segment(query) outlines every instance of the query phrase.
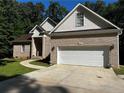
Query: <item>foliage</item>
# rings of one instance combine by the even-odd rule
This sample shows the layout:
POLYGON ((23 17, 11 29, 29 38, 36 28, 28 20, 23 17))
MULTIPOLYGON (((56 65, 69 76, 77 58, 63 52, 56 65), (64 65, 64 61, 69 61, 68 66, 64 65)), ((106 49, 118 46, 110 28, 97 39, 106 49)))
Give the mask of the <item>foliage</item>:
MULTIPOLYGON (((43 4, 41 3, 37 3, 35 4, 31 2, 23 3, 16 2, 16 0, 0 0, 0 59, 6 57, 11 57, 12 55, 12 45, 11 41, 12 41, 16 38, 21 35, 29 32, 36 24, 40 24, 44 19, 47 15, 46 10, 43 4)), ((59 21, 64 17, 67 12, 66 8, 63 8, 65 7, 59 5, 59 3, 55 2, 51 2, 51 4, 48 9, 50 14, 49 16, 58 21, 59 21), (57 11, 54 10, 58 9, 57 10, 57 11), (54 17, 55 15, 55 19, 54 17)))
POLYGON ((57 2, 55 2, 51 0, 50 3, 50 4, 47 10, 46 11, 46 16, 48 16, 54 20, 54 21, 59 22, 68 12, 66 8, 62 6, 57 2))
POLYGON ((86 6, 95 12, 101 15, 103 15, 105 12, 105 10, 107 6, 106 6, 104 1, 102 0, 97 0, 95 3, 91 2, 88 1, 84 2, 85 7, 86 6))
POLYGON ((124 75, 124 66, 120 66, 120 68, 113 68, 113 69, 115 73, 120 75, 124 75))
POLYGON ((50 65, 50 64, 42 62, 39 60, 37 61, 33 61, 29 63, 31 64, 40 66, 49 67, 50 65))
POLYGON ((26 33, 28 33, 32 28, 33 27, 37 24, 38 24, 42 23, 40 22, 43 21, 45 9, 44 5, 42 3, 38 3, 34 4, 31 2, 27 2, 29 3, 22 3, 18 4, 18 14, 20 15, 21 23, 23 27, 21 28, 23 28, 22 31, 26 33))
POLYGON ((43 16, 44 8, 43 4, 39 3, 35 5, 33 3, 29 2, 25 4, 24 3, 22 4, 15 2, 17 1, 11 0, 1 0, 0 3, 0 58, 7 57, 11 57, 12 55, 12 46, 11 41, 13 40, 20 35, 25 33, 30 30, 33 26, 39 23, 43 20, 43 16))

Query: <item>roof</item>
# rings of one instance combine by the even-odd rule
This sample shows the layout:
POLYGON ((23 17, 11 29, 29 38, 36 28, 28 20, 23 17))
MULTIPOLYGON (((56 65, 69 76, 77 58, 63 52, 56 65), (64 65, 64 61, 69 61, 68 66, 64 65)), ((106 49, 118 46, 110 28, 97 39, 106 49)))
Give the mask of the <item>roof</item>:
POLYGON ((74 9, 63 18, 57 26, 56 24, 56 27, 48 34, 50 34, 55 31, 58 27, 60 27, 63 22, 75 11, 78 7, 82 7, 86 9, 88 11, 92 13, 96 16, 100 18, 102 20, 106 22, 112 26, 119 30, 123 30, 122 29, 112 23, 104 18, 93 11, 85 6, 79 3, 79 5, 78 3, 76 7, 74 7, 74 9))
POLYGON ((58 24, 56 22, 51 19, 51 18, 48 17, 40 24, 41 28, 43 24, 47 21, 50 21, 48 22, 52 23, 52 24, 54 27, 58 24))
POLYGON ((33 33, 33 32, 37 27, 40 28, 40 32, 43 32, 41 31, 45 32, 45 28, 44 30, 42 26, 45 24, 46 21, 50 21, 48 22, 52 24, 51 25, 55 27, 57 24, 56 22, 51 19, 52 18, 47 17, 40 25, 35 25, 34 28, 28 33, 33 33))
POLYGON ((38 31, 42 32, 46 31, 40 26, 36 25, 34 27, 29 33, 33 33, 33 32, 36 28, 40 29, 38 31))
POLYGON ((18 42, 31 42, 31 38, 32 34, 27 34, 23 35, 16 39, 17 40, 12 41, 13 43, 18 42))

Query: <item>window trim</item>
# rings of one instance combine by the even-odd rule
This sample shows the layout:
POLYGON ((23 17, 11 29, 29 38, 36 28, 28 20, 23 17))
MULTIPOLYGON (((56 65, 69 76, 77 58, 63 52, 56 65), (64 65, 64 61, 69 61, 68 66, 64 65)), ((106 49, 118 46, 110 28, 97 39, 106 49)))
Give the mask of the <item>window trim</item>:
POLYGON ((84 26, 84 15, 85 17, 84 13, 80 12, 79 12, 77 13, 76 14, 76 20, 75 25, 76 27, 80 27, 84 26), (79 15, 78 16, 78 14, 79 14, 79 15))

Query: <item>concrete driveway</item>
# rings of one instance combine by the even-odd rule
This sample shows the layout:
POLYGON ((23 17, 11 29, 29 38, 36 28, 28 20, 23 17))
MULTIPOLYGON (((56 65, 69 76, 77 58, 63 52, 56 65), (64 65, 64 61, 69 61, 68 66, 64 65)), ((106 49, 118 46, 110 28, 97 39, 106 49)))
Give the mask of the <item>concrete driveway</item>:
POLYGON ((69 65, 55 65, 43 70, 38 70, 24 75, 16 78, 5 81, 0 83, 0 93, 124 93, 124 80, 119 79, 114 73, 112 69, 107 69, 95 67, 74 66, 69 65))

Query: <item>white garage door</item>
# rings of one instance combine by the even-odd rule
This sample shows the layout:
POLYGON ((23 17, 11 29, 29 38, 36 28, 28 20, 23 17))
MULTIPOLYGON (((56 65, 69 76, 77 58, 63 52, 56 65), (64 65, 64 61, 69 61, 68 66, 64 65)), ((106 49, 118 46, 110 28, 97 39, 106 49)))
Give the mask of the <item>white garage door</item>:
POLYGON ((104 54, 105 50, 104 49, 96 48, 83 48, 79 47, 81 48, 77 47, 64 47, 62 48, 58 48, 57 57, 57 63, 60 64, 66 64, 77 65, 92 66, 104 66, 104 61, 105 59, 104 54))

